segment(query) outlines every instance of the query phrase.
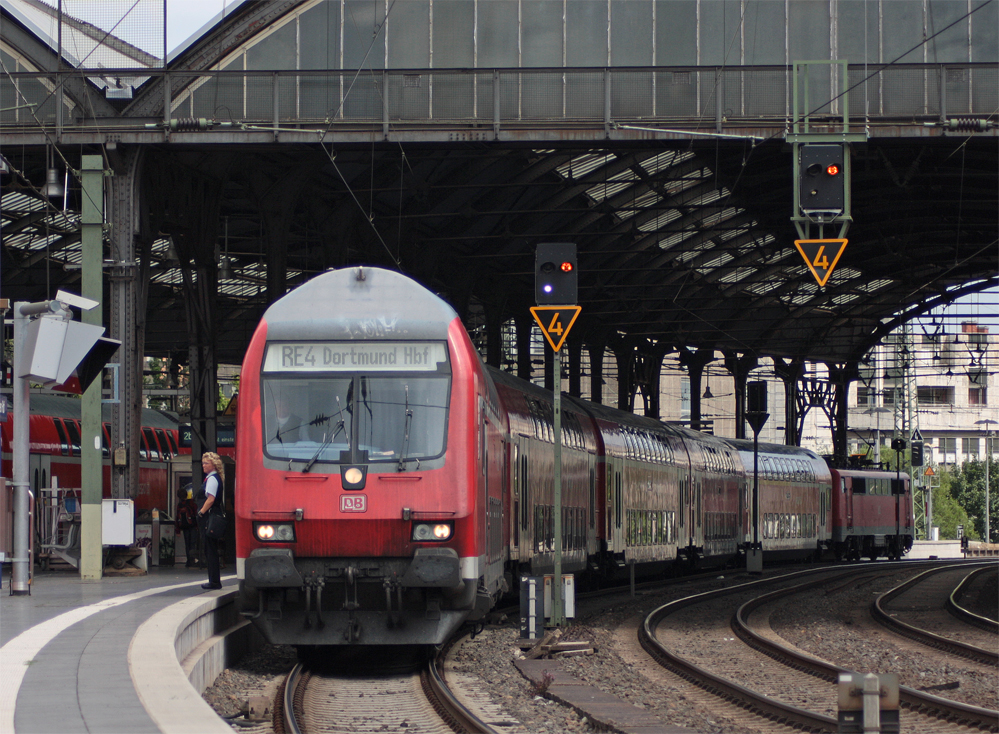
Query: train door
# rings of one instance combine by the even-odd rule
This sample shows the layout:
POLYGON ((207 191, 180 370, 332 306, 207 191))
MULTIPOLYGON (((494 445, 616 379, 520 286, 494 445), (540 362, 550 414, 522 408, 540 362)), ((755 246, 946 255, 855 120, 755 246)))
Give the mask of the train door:
POLYGON ((520 556, 520 541, 521 521, 520 500, 521 484, 520 479, 519 446, 516 441, 511 441, 509 445, 509 467, 512 467, 510 478, 511 525, 510 536, 511 560, 517 560, 520 556))
POLYGON ((532 513, 531 505, 532 501, 530 488, 528 440, 521 439, 518 453, 517 474, 520 491, 519 536, 520 557, 522 561, 528 560, 532 557, 533 540, 531 531, 532 513))
POLYGON ((852 477, 841 477, 842 484, 843 500, 845 515, 845 522, 847 530, 853 530, 854 523, 853 518, 853 504, 852 477))
POLYGON ((479 447, 481 496, 484 502, 485 518, 484 534, 487 563, 491 565, 500 560, 502 549, 502 520, 500 487, 492 465, 495 461, 499 450, 499 434, 493 430, 493 425, 487 414, 485 401, 480 395, 479 402, 480 406, 479 447))
POLYGON ((39 495, 39 489, 50 487, 51 479, 51 456, 46 454, 39 454, 31 453, 29 456, 29 465, 31 488, 36 499, 39 495))
POLYGON ((696 481, 696 494, 695 499, 692 503, 695 515, 692 524, 692 530, 695 537, 694 546, 703 546, 703 536, 702 519, 703 518, 702 505, 703 481, 696 481), (696 526, 696 530, 693 529, 696 526))
POLYGON ((622 519, 624 502, 623 493, 623 481, 622 468, 618 463, 608 460, 607 467, 612 481, 608 483, 609 491, 608 504, 611 509, 608 515, 608 537, 611 542, 610 550, 617 553, 621 553, 625 551, 624 539, 624 529, 622 519))

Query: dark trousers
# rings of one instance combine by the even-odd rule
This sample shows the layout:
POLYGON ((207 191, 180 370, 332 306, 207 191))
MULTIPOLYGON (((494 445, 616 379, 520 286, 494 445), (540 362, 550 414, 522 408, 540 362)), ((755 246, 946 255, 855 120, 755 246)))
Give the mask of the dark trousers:
POLYGON ((198 557, 197 546, 200 539, 200 533, 197 529, 193 528, 186 528, 182 531, 185 545, 186 566, 195 566, 198 557))
POLYGON ((199 518, 199 527, 204 558, 206 559, 208 574, 208 583, 217 586, 221 586, 220 575, 220 565, 217 542, 216 540, 209 538, 205 535, 205 528, 207 524, 207 518, 199 518))

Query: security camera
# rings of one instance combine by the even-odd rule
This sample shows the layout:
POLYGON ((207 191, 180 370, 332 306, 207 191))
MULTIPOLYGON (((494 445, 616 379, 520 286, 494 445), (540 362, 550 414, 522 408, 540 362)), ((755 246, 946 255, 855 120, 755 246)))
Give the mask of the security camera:
POLYGON ((61 290, 57 291, 55 300, 66 305, 76 307, 85 310, 90 310, 99 305, 99 302, 74 294, 61 290))

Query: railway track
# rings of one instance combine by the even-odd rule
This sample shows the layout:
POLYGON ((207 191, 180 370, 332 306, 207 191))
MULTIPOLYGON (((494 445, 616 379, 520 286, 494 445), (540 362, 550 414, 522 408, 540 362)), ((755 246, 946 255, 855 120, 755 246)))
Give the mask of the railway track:
POLYGON ((982 616, 973 612, 964 606, 963 599, 970 588, 981 581, 989 574, 997 574, 997 569, 994 563, 970 573, 953 591, 947 599, 947 611, 962 621, 994 635, 999 634, 999 621, 982 616))
POLYGON ((291 670, 282 686, 275 714, 275 731, 279 734, 299 734, 377 732, 403 732, 409 734, 448 734, 455 732, 470 734, 494 734, 494 730, 460 702, 450 689, 440 672, 446 650, 433 657, 419 670, 396 673, 351 675, 345 673, 313 670, 300 663, 291 670))
MULTIPOLYGON (((836 732, 837 679, 847 669, 803 653, 770 631, 766 610, 783 598, 819 587, 883 573, 866 568, 801 572, 713 591, 676 601, 653 610, 639 630, 640 644, 663 666, 721 698, 734 703, 764 719, 793 729, 836 732), (685 629, 695 634, 696 642, 685 656, 677 653, 662 638, 685 629), (726 618, 721 609, 739 607, 727 626, 716 621, 726 618), (777 591, 766 591, 776 585, 777 591)), ((903 731, 954 732, 975 729, 999 732, 999 713, 938 697, 903 686, 900 697, 904 708, 903 731)), ((892 564, 891 573, 913 567, 909 564, 892 564)))
MULTIPOLYGON (((952 603, 958 580, 963 583, 969 575, 966 563, 961 565, 927 570, 880 596, 872 602, 871 613, 873 618, 893 632, 932 648, 988 665, 999 666, 999 656, 994 635, 976 628, 962 632, 953 628, 951 616, 948 612, 948 602, 952 603), (931 627, 947 630, 949 634, 934 632, 931 627), (912 616, 911 622, 903 621, 902 616, 912 616), (910 610, 917 610, 918 614, 911 614, 910 610), (958 634, 965 639, 957 639, 958 634)), ((995 565, 990 563, 978 571, 994 571, 995 565)))

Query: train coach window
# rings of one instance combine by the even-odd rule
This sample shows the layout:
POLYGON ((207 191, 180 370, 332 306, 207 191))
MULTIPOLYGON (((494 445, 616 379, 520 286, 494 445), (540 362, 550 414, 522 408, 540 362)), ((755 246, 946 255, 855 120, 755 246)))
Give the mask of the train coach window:
POLYGON ((153 461, 161 461, 161 456, 157 442, 152 429, 147 427, 143 427, 142 432, 148 447, 148 451, 149 459, 153 461))
POLYGON ((853 477, 852 482, 853 494, 867 494, 867 489, 866 478, 862 477, 853 477))
POLYGON ((164 429, 157 428, 155 430, 165 460, 177 455, 178 453, 169 433, 164 429))
POLYGON ((75 420, 68 419, 65 421, 68 434, 70 446, 70 455, 81 456, 81 433, 79 423, 75 420))
POLYGON ((62 455, 69 455, 70 451, 70 447, 65 428, 61 419, 57 418, 53 420, 60 442, 60 450, 62 455))

